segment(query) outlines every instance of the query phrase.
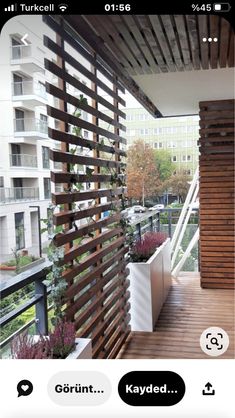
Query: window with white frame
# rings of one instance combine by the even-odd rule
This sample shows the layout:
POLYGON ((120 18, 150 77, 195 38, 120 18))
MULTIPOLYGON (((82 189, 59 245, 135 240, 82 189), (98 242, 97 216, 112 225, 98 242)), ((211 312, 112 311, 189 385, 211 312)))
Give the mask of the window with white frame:
POLYGON ((172 160, 171 158, 172 162, 177 162, 177 156, 172 156, 172 160))

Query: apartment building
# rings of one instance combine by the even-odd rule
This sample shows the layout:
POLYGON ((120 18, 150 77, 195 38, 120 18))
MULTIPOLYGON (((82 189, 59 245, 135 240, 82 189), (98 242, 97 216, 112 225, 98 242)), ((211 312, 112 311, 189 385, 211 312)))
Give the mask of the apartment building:
POLYGON ((173 117, 155 119, 143 108, 127 108, 125 111, 127 116, 126 121, 126 125, 127 129, 126 134, 128 145, 129 146, 137 139, 142 139, 154 149, 159 150, 166 150, 170 153, 172 162, 175 164, 175 171, 182 170, 192 176, 198 164, 198 148, 197 144, 198 138, 199 121, 198 116, 173 117))
MULTIPOLYGON (((49 155, 50 149, 60 146, 48 138, 48 126, 57 128, 56 124, 47 116, 46 104, 50 103, 57 107, 59 102, 51 103, 52 97, 46 93, 45 82, 49 81, 56 85, 58 80, 44 70, 44 57, 50 58, 50 52, 43 46, 42 34, 47 34, 53 39, 54 34, 50 30, 42 21, 41 16, 17 16, 7 22, 2 31, 0 42, 1 51, 0 60, 0 69, 1 73, 0 84, 0 111, 1 117, 0 142, 1 146, 0 161, 0 261, 7 259, 14 249, 26 249, 35 255, 39 255, 39 235, 38 218, 47 218, 47 209, 50 203, 51 191, 59 191, 62 185, 54 188, 50 180, 50 169, 61 169, 60 163, 51 164, 49 155), (26 46, 22 41, 22 37, 26 34, 26 46)), ((42 234, 42 246, 46 245, 47 235, 42 234)), ((82 130, 84 137, 89 138, 90 133, 82 130)), ((87 115, 83 111, 82 117, 87 120, 87 115)), ((71 113, 76 109, 71 105, 71 113)), ((77 94, 81 93, 77 89, 77 94)), ((55 60, 55 56, 51 58, 55 60)))

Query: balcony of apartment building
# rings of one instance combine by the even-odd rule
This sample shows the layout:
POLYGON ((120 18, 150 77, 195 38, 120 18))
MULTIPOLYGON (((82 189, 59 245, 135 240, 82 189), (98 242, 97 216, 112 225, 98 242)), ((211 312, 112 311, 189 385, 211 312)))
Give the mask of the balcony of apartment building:
POLYGON ((39 200, 39 192, 38 179, 34 178, 12 178, 12 187, 4 187, 0 188, 0 204, 21 202, 34 201, 39 200))
POLYGON ((24 78, 16 74, 13 74, 12 92, 12 96, 13 106, 17 108, 18 107, 30 110, 34 110, 35 106, 42 106, 47 104, 47 97, 46 93, 45 86, 42 82, 34 80, 33 78, 24 78))
POLYGON ((38 163, 36 151, 36 146, 31 145, 27 144, 11 144, 10 153, 9 158, 10 156, 10 167, 18 169, 35 169, 38 167, 38 163))
POLYGON ((17 70, 30 75, 35 72, 39 72, 43 73, 45 72, 43 60, 44 56, 42 49, 32 44, 26 45, 22 44, 21 40, 17 37, 12 38, 11 53, 11 58, 10 62, 17 70))
POLYGON ((17 142, 19 142, 19 139, 48 139, 48 125, 47 116, 43 114, 40 114, 39 117, 35 117, 35 113, 21 108, 15 108, 14 131, 14 136, 17 142))
MULTIPOLYGON (((234 224, 234 102, 232 94, 234 58, 233 51, 234 34, 228 22, 214 15, 134 16, 102 15, 102 24, 99 16, 66 15, 62 17, 44 16, 44 22, 59 35, 57 46, 49 37, 44 37, 44 44, 61 57, 61 68, 49 60, 45 61, 47 70, 64 81, 65 91, 48 86, 49 92, 64 102, 58 111, 48 105, 48 115, 63 122, 58 130, 51 130, 50 138, 61 142, 61 150, 51 150, 50 157, 53 162, 63 163, 62 172, 52 171, 51 178, 55 185, 64 185, 61 192, 52 193, 52 202, 58 209, 53 215, 53 244, 64 251, 56 266, 63 266, 63 278, 67 285, 63 298, 64 318, 74 323, 78 338, 91 338, 93 358, 159 358, 210 359, 209 354, 200 348, 200 337, 211 325, 220 327, 229 335, 230 345, 220 358, 234 358, 234 250, 233 246, 234 224), (123 204, 126 190, 122 174, 125 170, 125 151, 119 146, 127 144, 120 132, 125 114, 118 104, 124 105, 118 90, 124 92, 124 88, 128 89, 153 117, 161 117, 199 113, 199 167, 192 182, 173 235, 169 232, 168 261, 159 258, 153 272, 158 284, 150 297, 146 297, 147 286, 142 283, 150 274, 141 274, 143 265, 150 264, 150 260, 141 263, 140 269, 131 277, 127 268, 129 244, 127 229, 120 212, 123 204), (77 103, 66 91, 67 81, 93 99, 93 107, 81 102, 80 107, 93 115, 91 124, 65 111, 71 101, 77 103), (199 222, 187 247, 183 249, 183 237, 189 223, 192 207, 199 195, 199 222), (199 272, 182 271, 187 258, 199 241, 199 272), (85 74, 94 88, 85 87, 65 70, 67 63, 85 74), (220 41, 214 48, 203 41, 204 31, 209 27, 217 28, 220 41), (130 315, 133 310, 133 286, 141 290, 136 296, 138 318, 142 324, 142 329, 133 328, 130 315), (152 302, 162 299, 157 319, 151 315, 151 329, 146 330, 146 314, 152 302), (93 132, 93 140, 79 137, 66 130, 68 123, 93 132), (115 115, 107 120, 107 114, 97 107, 101 103, 115 115), (112 131, 101 127, 99 123, 100 118, 114 126, 112 131), (77 163, 86 166, 86 173, 80 174, 73 169, 77 163), (77 156, 73 146, 83 146, 88 152, 77 156), (90 73, 81 63, 80 54, 89 62, 90 73), (93 65, 103 74, 94 81, 93 65), (99 93, 99 86, 110 96, 108 101, 99 93), (89 190, 83 190, 83 183, 95 185, 89 190), (80 204, 90 199, 91 204, 81 209, 80 204), (168 282, 168 296, 164 289, 165 274, 168 282), (181 244, 184 254, 177 260, 181 244), (74 53, 67 54, 68 43, 74 53), (85 225, 76 225, 78 220, 84 220, 85 225), (56 232, 57 227, 61 227, 63 232, 56 232)), ((36 328, 36 334, 48 330, 46 294, 48 290, 43 285, 47 271, 40 268, 3 285, 3 298, 19 290, 26 283, 35 283, 35 296, 4 315, 2 319, 3 327, 35 303, 35 316, 16 333, 32 325, 36 328)), ((145 215, 142 229, 139 218, 133 226, 135 230, 131 239, 142 238, 148 229, 157 230, 160 223, 154 219, 155 213, 145 215)), ((211 338, 211 351, 218 344, 217 339, 211 338)), ((10 334, 1 345, 6 345, 13 338, 10 334)))

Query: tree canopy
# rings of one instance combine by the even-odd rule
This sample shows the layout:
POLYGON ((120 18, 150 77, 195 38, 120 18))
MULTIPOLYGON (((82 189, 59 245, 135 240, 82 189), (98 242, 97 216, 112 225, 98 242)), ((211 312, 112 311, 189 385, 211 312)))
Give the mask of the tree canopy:
POLYGON ((158 170, 155 162, 154 151, 142 140, 140 139, 135 141, 133 145, 128 149, 127 156, 127 182, 128 198, 134 198, 144 204, 143 200, 146 197, 152 196, 157 193, 158 188, 160 184, 160 178, 158 170))

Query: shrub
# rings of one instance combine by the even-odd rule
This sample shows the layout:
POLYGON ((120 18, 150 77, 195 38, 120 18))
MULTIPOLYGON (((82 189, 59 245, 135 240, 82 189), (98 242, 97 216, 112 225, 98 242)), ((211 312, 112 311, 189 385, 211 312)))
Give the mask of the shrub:
POLYGON ((148 260, 154 253, 157 247, 158 248, 167 238, 167 234, 166 234, 162 232, 147 232, 142 239, 137 240, 131 247, 130 255, 132 263, 133 262, 144 262, 148 260))
POLYGON ((60 321, 55 327, 53 331, 47 336, 40 336, 36 342, 34 337, 25 332, 21 334, 14 338, 11 344, 11 354, 13 359, 62 359, 66 358, 68 354, 74 350, 75 346, 75 328, 73 323, 60 321))

